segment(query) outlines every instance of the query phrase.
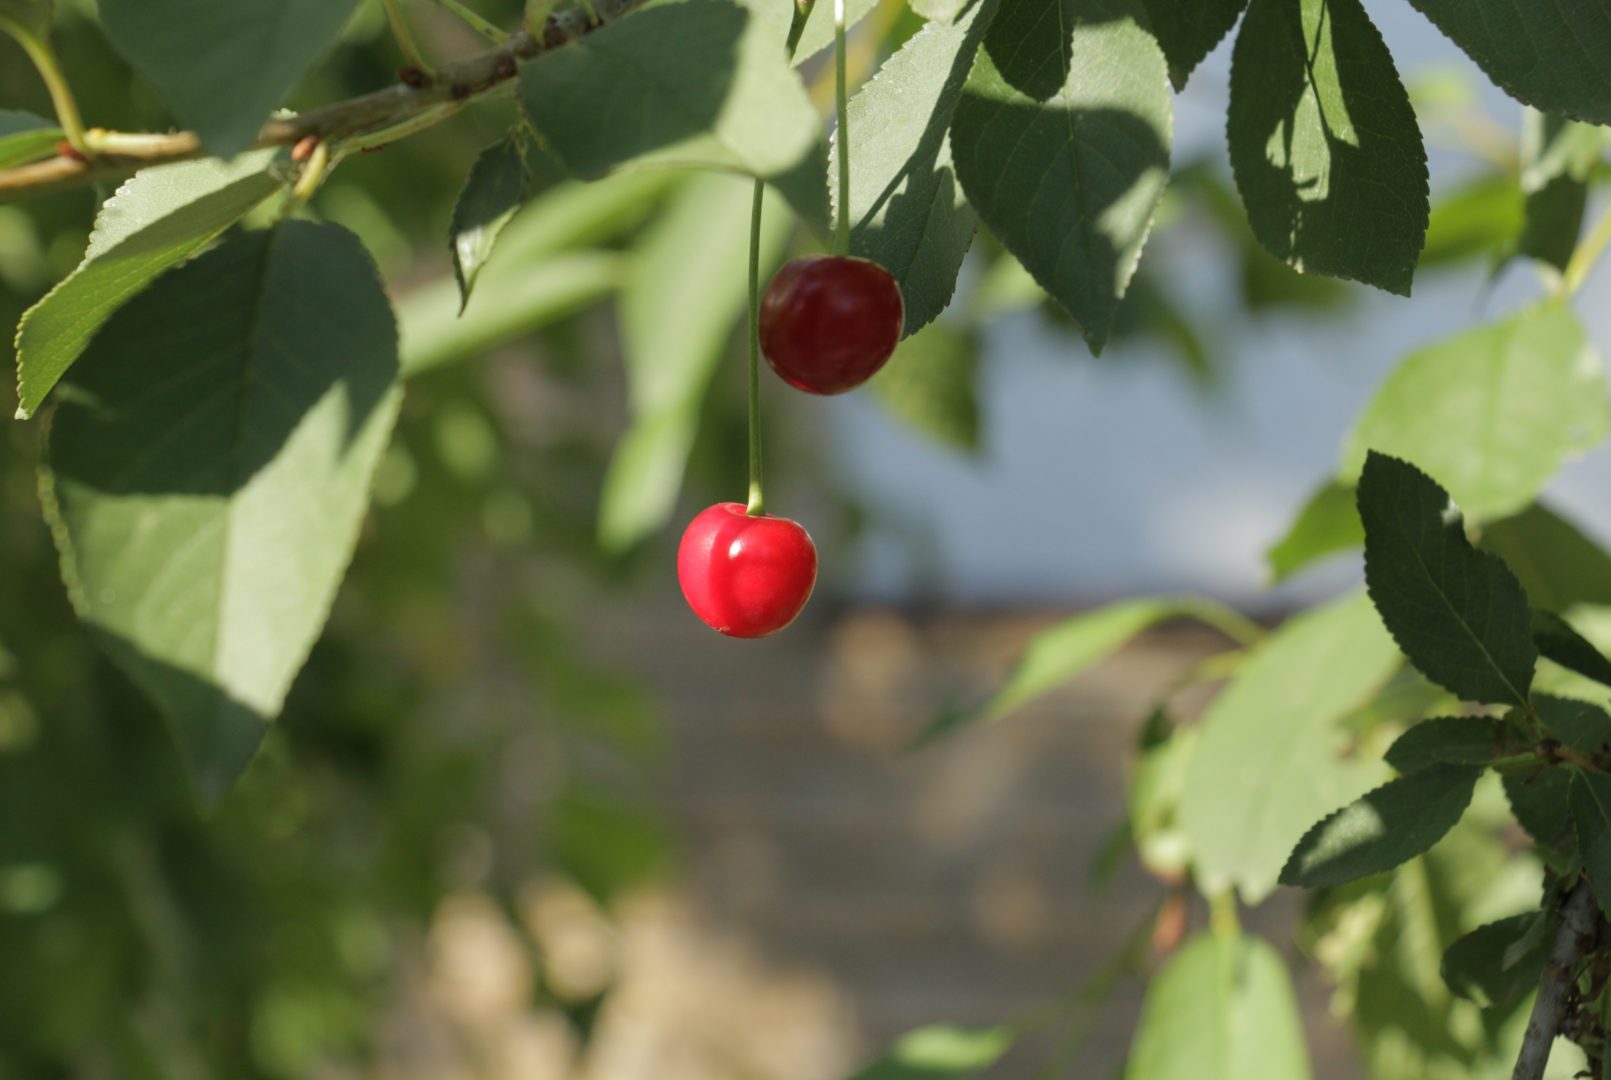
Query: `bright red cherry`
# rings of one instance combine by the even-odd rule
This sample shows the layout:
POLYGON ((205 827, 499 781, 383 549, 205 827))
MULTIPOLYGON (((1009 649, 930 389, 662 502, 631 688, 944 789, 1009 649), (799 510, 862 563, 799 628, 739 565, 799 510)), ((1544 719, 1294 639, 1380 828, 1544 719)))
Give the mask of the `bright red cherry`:
POLYGON ((802 610, 812 592, 818 567, 815 546, 804 528, 792 520, 766 515, 749 517, 743 504, 727 502, 709 507, 694 518, 685 531, 678 551, 678 576, 685 598, 698 617, 721 634, 742 638, 764 637, 789 625, 802 610))
POLYGON ((875 262, 848 256, 809 256, 791 260, 776 273, 761 300, 759 330, 761 350, 775 372, 790 385, 808 392, 827 395, 853 390, 875 374, 891 356, 902 335, 904 312, 901 292, 891 273, 875 262))

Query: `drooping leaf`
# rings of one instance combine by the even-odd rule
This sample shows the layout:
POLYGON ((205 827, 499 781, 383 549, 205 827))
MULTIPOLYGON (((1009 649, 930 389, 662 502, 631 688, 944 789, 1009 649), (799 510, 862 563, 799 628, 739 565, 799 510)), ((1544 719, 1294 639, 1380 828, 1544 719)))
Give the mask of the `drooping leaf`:
POLYGON ((1015 1043, 1016 1033, 1007 1026, 969 1028, 952 1025, 931 1025, 908 1032, 898 1039, 888 1054, 857 1072, 850 1080, 941 1080, 974 1076, 998 1062, 1015 1043))
MULTIPOLYGON (((623 550, 662 525, 673 511, 705 395, 728 348, 745 307, 752 185, 732 176, 700 176, 689 181, 651 233, 638 243, 624 282, 619 307, 632 415, 632 424, 617 446, 606 476, 599 514, 599 538, 607 550, 623 550)), ((762 274, 779 261, 791 225, 787 214, 770 199, 762 221, 762 274)), ((732 481, 737 491, 742 474, 735 468, 732 481)))
POLYGON ((1150 19, 1150 26, 1168 61, 1170 79, 1177 91, 1183 90, 1190 75, 1198 65, 1230 31, 1247 5, 1248 0, 1145 0, 1150 19))
POLYGON ((1428 184, 1425 152, 1415 114, 1382 38, 1357 0, 1252 0, 1237 37, 1232 66, 1228 129, 1231 163, 1254 234, 1272 254, 1298 270, 1359 281, 1407 296, 1428 223, 1428 184))
POLYGON ((1546 911, 1513 916, 1481 926, 1460 938, 1445 951, 1441 966, 1442 977, 1451 990, 1485 1008, 1509 1006, 1537 988, 1553 937, 1553 920, 1546 911))
MULTIPOLYGON (((884 265, 900 284, 905 305, 905 333, 910 335, 931 322, 949 303, 961 265, 979 223, 955 178, 948 131, 962 89, 996 0, 977 0, 957 25, 928 24, 905 43, 849 101, 851 252, 884 265)), ((830 164, 837 159, 837 140, 830 152, 830 164)))
POLYGON ((1532 621, 1533 639, 1541 655, 1579 674, 1611 687, 1611 662, 1563 618, 1551 612, 1534 609, 1532 621))
POLYGON ((1306 1080, 1311 1075, 1309 1056, 1294 992, 1284 962, 1273 948, 1259 937, 1229 936, 1199 934, 1176 953, 1148 987, 1124 1080, 1171 1080, 1188 1076, 1198 1080, 1306 1080))
POLYGON ((471 290, 482 267, 491 255, 500 235, 529 195, 533 181, 524 147, 515 138, 507 138, 481 152, 477 159, 455 204, 449 228, 450 245, 456 279, 461 293, 461 312, 468 303, 471 290))
POLYGON ((1606 129, 1527 109, 1524 114, 1521 148, 1521 187, 1525 195, 1526 222, 1517 244, 1518 253, 1564 270, 1576 247, 1587 200, 1589 176, 1606 148, 1606 129))
POLYGON ((1569 801, 1571 819, 1577 842, 1577 853, 1582 860, 1592 889, 1602 911, 1611 913, 1611 774, 1588 772, 1574 767, 1570 770, 1569 801))
POLYGON ((1353 487, 1331 479, 1315 490, 1287 531, 1267 552, 1272 582, 1278 583, 1323 557, 1356 547, 1363 543, 1364 535, 1356 506, 1353 487))
POLYGON ((352 14, 358 0, 210 0, 101 0, 98 11, 107 34, 118 51, 159 90, 182 126, 195 131, 212 153, 227 158, 251 146, 262 124, 334 40, 352 14))
POLYGON ((68 377, 50 432, 45 494, 73 604, 115 660, 168 716, 203 797, 217 799, 242 772, 322 627, 356 541, 370 482, 396 412, 397 334, 376 269, 354 237, 339 228, 289 221, 268 232, 242 234, 163 278, 112 318, 68 377))
POLYGON ((53 122, 24 111, 0 109, 0 169, 27 163, 49 156, 65 134, 53 122))
POLYGON ((1138 0, 1001 0, 956 108, 951 138, 957 173, 968 199, 997 238, 1080 325, 1093 351, 1101 351, 1137 264, 1167 179, 1173 119, 1164 56, 1144 25, 1138 0))
POLYGON ((1601 0, 1567 3, 1518 3, 1511 0, 1411 0, 1412 4, 1460 47, 1494 82, 1519 101, 1543 110, 1599 124, 1611 123, 1611 69, 1602 62, 1611 52, 1611 9, 1601 0))
POLYGON ((950 448, 970 453, 980 449, 980 413, 977 395, 978 342, 972 330, 934 322, 915 335, 904 340, 869 385, 878 399, 892 414, 950 448))
POLYGON ((269 168, 273 152, 261 151, 228 163, 207 160, 148 168, 129 180, 101 207, 81 265, 25 314, 17 331, 19 417, 29 417, 110 316, 157 277, 217 237, 275 191, 280 184, 269 168))
POLYGON ((1589 755, 1603 753, 1611 748, 1611 716, 1601 707, 1590 702, 1547 695, 1537 694, 1534 700, 1537 716, 1549 734, 1567 748, 1580 754, 1589 755))
POLYGON ((1530 610, 1521 587, 1500 559, 1472 547, 1465 536, 1463 521, 1437 483, 1409 463, 1372 451, 1365 462, 1358 490, 1358 504, 1365 531, 1366 586, 1385 624, 1409 660, 1428 678, 1463 698, 1486 703, 1526 704, 1537 655, 1530 633, 1530 610))
POLYGON ((729 0, 674 0, 638 12, 525 64, 519 82, 525 111, 550 153, 573 174, 594 179, 620 166, 675 166, 735 172, 764 179, 778 189, 810 226, 824 232, 827 220, 825 165, 819 121, 799 79, 785 62, 783 36, 771 25, 729 0))
POLYGON ((1435 765, 1391 781, 1320 821, 1300 840, 1280 875, 1281 884, 1313 888, 1339 885, 1391 869, 1428 850, 1455 825, 1468 806, 1481 768, 1468 766, 1435 765))
POLYGON ((1575 525, 1541 503, 1534 503, 1518 514, 1483 527, 1481 546, 1502 558, 1522 584, 1533 606, 1557 613, 1581 604, 1611 605, 1611 556, 1575 525))
POLYGON ((1478 328, 1413 353, 1399 365, 1358 418, 1348 438, 1341 473, 1346 478, 1356 477, 1369 449, 1403 458, 1434 474, 1466 512, 1481 520, 1511 514, 1529 503, 1566 458, 1600 443, 1611 427, 1603 362, 1569 309, 1553 305, 1530 310, 1497 324, 1478 328))
POLYGON ((1281 868, 1306 827, 1325 813, 1367 791, 1386 774, 1379 762, 1345 757, 1348 736, 1339 721, 1372 698, 1400 664, 1400 654, 1364 595, 1357 593, 1294 618, 1264 641, 1205 713, 1181 800, 1180 819, 1195 862, 1198 883, 1209 894, 1235 886, 1246 903, 1256 904, 1274 889, 1281 868))
POLYGON ((1482 765, 1491 760, 1503 742, 1503 730, 1492 718, 1473 717, 1442 717, 1426 719, 1412 726, 1391 745, 1385 756, 1386 762, 1400 773, 1406 774, 1438 765, 1482 765))

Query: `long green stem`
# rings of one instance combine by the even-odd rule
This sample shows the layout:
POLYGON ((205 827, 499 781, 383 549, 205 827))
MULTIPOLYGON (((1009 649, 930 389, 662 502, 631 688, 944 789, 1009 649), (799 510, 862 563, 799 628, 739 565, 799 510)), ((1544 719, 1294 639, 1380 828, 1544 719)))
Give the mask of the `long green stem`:
POLYGON ((483 37, 495 44, 502 44, 510 39, 511 34, 492 23, 458 0, 434 0, 437 4, 455 15, 483 37))
POLYGON ((400 6, 400 0, 381 0, 383 4, 392 33, 406 62, 423 74, 431 76, 433 72, 420 50, 400 6))
POLYGON ((1561 289, 1565 297, 1575 295, 1611 243, 1611 207, 1608 207, 1573 253, 1563 273, 1561 289))
POLYGON ((53 50, 48 41, 8 22, 0 21, 4 29, 9 29, 36 68, 50 95, 57 119, 70 146, 81 154, 87 155, 91 152, 86 144, 84 125, 74 96, 53 50))
POLYGON ((834 0, 835 38, 835 66, 836 130, 838 173, 837 222, 835 241, 835 254, 848 255, 850 247, 849 200, 850 168, 848 137, 847 64, 845 37, 845 0, 834 0))
POLYGON ((765 185, 758 179, 753 188, 748 290, 749 302, 748 407, 749 480, 747 515, 760 517, 765 512, 762 473, 762 447, 760 430, 759 381, 759 364, 760 350, 759 333, 761 228, 765 185))

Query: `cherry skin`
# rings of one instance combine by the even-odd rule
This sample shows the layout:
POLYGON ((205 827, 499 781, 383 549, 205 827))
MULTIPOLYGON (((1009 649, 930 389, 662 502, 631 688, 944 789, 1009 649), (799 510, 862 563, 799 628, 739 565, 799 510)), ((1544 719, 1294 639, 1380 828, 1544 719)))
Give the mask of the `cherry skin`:
POLYGON ((808 256, 789 261, 772 279, 761 301, 759 321, 760 349, 776 373, 788 384, 808 392, 826 395, 843 393, 861 385, 884 365, 900 340, 904 319, 903 299, 895 279, 885 268, 869 260, 846 256, 808 256))
POLYGON ((738 638, 758 638, 783 629, 800 613, 812 592, 817 572, 817 552, 807 531, 795 521, 770 515, 748 516, 742 503, 726 502, 711 506, 696 516, 684 532, 678 552, 678 576, 685 598, 697 616, 719 633, 738 638))

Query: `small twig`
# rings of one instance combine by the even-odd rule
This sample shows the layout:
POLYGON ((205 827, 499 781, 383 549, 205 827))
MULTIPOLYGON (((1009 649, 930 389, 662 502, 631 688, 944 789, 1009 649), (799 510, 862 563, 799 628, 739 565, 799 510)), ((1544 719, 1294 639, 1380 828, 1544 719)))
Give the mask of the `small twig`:
MULTIPOLYGON (((385 128, 407 129, 408 122, 443 105, 466 102, 511 81, 518 73, 518 63, 564 45, 640 6, 645 0, 600 0, 597 11, 604 23, 594 24, 578 8, 553 13, 539 35, 521 31, 502 45, 440 68, 432 82, 414 87, 403 83, 292 117, 270 121, 260 130, 256 147, 293 145, 311 135, 321 142, 341 142, 385 128)), ((91 129, 84 139, 94 159, 87 161, 64 155, 0 172, 0 203, 119 178, 146 166, 196 158, 205 155, 199 138, 193 133, 122 133, 91 129)), ((436 119, 452 114, 443 110, 436 119)))
POLYGON ((413 34, 407 19, 400 6, 400 0, 382 0, 383 7, 394 38, 406 63, 423 74, 427 80, 434 77, 433 69, 424 57, 413 34))
POLYGON ((1541 1080, 1550 1055, 1553 1042, 1561 1028, 1565 1003, 1581 958, 1592 943, 1595 931, 1596 904, 1587 883, 1580 880, 1568 894, 1561 908, 1559 926, 1551 953, 1540 982, 1539 992, 1526 1028, 1523 1044, 1511 1080, 1541 1080))

